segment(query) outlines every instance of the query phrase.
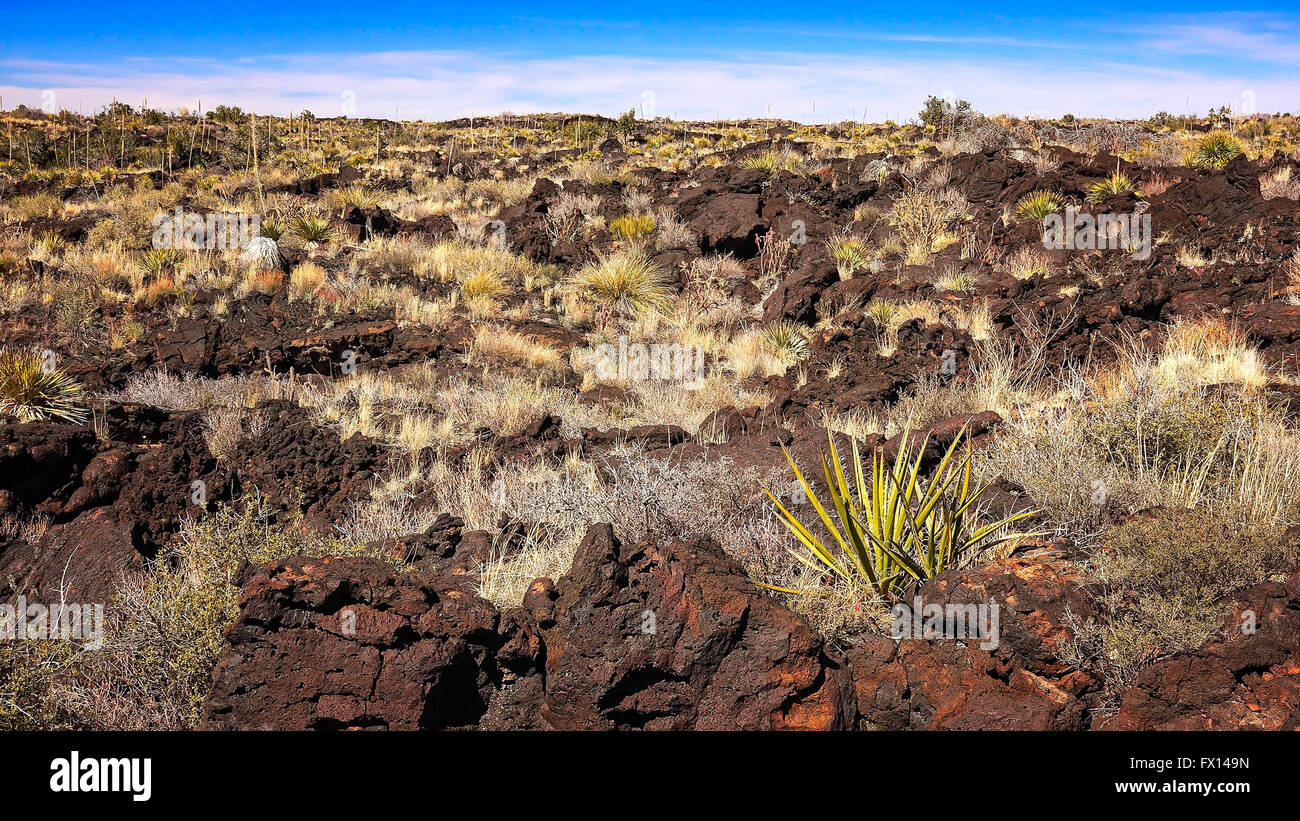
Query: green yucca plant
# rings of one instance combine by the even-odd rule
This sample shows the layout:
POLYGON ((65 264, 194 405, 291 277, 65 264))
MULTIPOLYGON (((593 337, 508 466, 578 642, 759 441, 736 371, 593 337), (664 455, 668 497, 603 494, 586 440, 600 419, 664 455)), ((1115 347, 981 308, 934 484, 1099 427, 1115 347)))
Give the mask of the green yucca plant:
POLYGON ((30 246, 30 253, 35 257, 47 259, 56 255, 64 249, 66 242, 61 234, 51 231, 46 231, 30 246))
POLYGON ((870 263, 870 256, 865 245, 861 239, 846 235, 840 235, 828 241, 827 246, 832 258, 836 263, 838 273, 841 280, 850 279, 855 271, 865 268, 870 263))
POLYGON ((1091 203, 1099 203, 1112 196, 1120 194, 1135 193, 1140 195, 1135 184, 1127 176, 1117 171, 1109 175, 1102 181, 1091 186, 1088 191, 1087 200, 1091 203))
MULTIPOLYGON (((874 452, 869 470, 865 468, 855 440, 852 449, 851 475, 847 475, 829 429, 829 456, 823 451, 823 467, 829 498, 839 524, 833 519, 799 469, 788 450, 782 449, 801 487, 833 543, 824 543, 767 491, 785 524, 805 550, 789 552, 813 571, 833 573, 839 579, 871 589, 883 598, 898 598, 909 579, 926 580, 947 570, 973 551, 988 548, 1013 538, 1014 534, 994 535, 1000 530, 1035 513, 1031 509, 991 522, 983 522, 977 502, 988 486, 972 487, 970 448, 962 458, 955 458, 966 432, 965 428, 956 436, 928 481, 921 476, 928 436, 914 449, 909 431, 905 432, 892 466, 880 451, 874 452)), ((798 590, 770 587, 782 592, 805 593, 798 590)))
POLYGON ((752 170, 762 170, 773 174, 781 168, 782 163, 776 153, 772 151, 768 151, 752 155, 742 158, 739 164, 741 168, 752 170))
POLYGON ((140 267, 147 273, 156 275, 175 268, 185 259, 184 253, 180 250, 168 248, 155 248, 145 252, 141 257, 140 267))
POLYGON ((1040 220, 1060 210, 1063 205, 1061 198, 1053 192, 1041 190, 1037 190, 1026 195, 1019 200, 1014 207, 1014 214, 1017 219, 1025 219, 1040 220))
POLYGON ((329 221, 321 217, 308 215, 293 221, 290 227, 291 232, 305 242, 324 242, 330 238, 332 231, 329 221))
POLYGON ((898 318, 899 310, 897 304, 886 300, 877 299, 868 304, 864 312, 882 327, 888 328, 894 326, 894 321, 898 318))
POLYGON ((1197 168, 1220 169, 1245 152, 1242 145, 1236 138, 1225 132, 1213 132, 1203 136, 1197 141, 1193 150, 1186 160, 1187 164, 1197 168))
POLYGON ((77 405, 82 393, 81 385, 61 370, 48 365, 46 360, 34 353, 25 351, 15 352, 0 350, 0 414, 16 416, 22 423, 55 417, 76 423, 84 422, 88 412, 77 405))
POLYGON ((810 331, 807 327, 799 323, 787 320, 768 325, 761 333, 762 342, 777 358, 787 365, 792 365, 806 358, 810 351, 809 335, 810 331))
POLYGON ((341 215, 351 205, 364 211, 373 210, 381 206, 383 198, 361 185, 353 184, 343 188, 334 189, 327 194, 327 198, 331 205, 339 210, 341 215))
POLYGON ((288 227, 282 222, 273 218, 269 218, 261 221, 259 228, 259 235, 274 240, 278 242, 283 240, 288 231, 288 227))

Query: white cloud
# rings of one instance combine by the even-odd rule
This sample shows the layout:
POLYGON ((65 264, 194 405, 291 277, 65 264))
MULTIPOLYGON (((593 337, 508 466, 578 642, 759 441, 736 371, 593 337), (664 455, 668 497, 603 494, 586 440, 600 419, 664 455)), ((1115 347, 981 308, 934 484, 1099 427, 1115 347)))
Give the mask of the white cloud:
POLYGON ((767 115, 804 121, 826 121, 866 115, 869 121, 910 118, 928 94, 949 92, 970 100, 979 110, 1023 115, 1144 116, 1159 110, 1201 112, 1253 93, 1259 111, 1300 109, 1300 78, 1244 75, 1230 76, 1186 69, 1077 61, 874 56, 838 57, 798 54, 756 54, 741 58, 696 59, 598 56, 552 58, 491 56, 470 52, 446 50, 346 54, 274 55, 230 61, 198 58, 137 58, 109 65, 0 59, 0 93, 7 104, 41 105, 43 91, 54 90, 58 106, 88 113, 115 99, 165 109, 233 104, 261 113, 282 114, 307 108, 320 116, 340 115, 345 92, 354 93, 357 116, 445 119, 473 115, 559 111, 616 114, 653 99, 658 114, 685 119, 724 119, 767 115))

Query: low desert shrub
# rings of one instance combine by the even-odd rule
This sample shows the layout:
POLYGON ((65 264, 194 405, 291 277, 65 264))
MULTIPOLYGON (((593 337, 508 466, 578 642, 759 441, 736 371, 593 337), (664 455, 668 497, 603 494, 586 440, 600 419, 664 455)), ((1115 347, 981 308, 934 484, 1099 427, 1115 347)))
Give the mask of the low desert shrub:
POLYGON ((69 714, 61 695, 62 682, 74 674, 82 652, 74 643, 60 640, 13 640, 0 640, 0 731, 46 731, 71 728, 80 723, 77 717, 69 714))
POLYGON ((612 221, 609 226, 610 233, 616 239, 629 244, 638 246, 644 243, 655 230, 656 224, 654 217, 644 214, 628 214, 612 221))
POLYGON ((93 729, 185 729, 198 722, 202 702, 211 686, 212 672, 225 647, 223 632, 238 615, 238 572, 247 564, 259 564, 292 556, 345 556, 372 555, 396 563, 401 559, 366 545, 309 531, 295 516, 278 517, 258 499, 247 499, 183 524, 178 546, 158 558, 147 573, 126 579, 106 610, 113 619, 103 649, 95 655, 93 665, 84 667, 66 697, 73 713, 83 717, 93 729))
POLYGON ((1099 547, 1089 561, 1100 591, 1096 599, 1100 619, 1072 624, 1074 637, 1063 644, 1066 659, 1076 666, 1098 669, 1112 696, 1132 682, 1142 667, 1163 656, 1200 647, 1232 618, 1231 594, 1278 574, 1289 573, 1300 559, 1300 550, 1285 538, 1284 528, 1253 522, 1235 521, 1201 509, 1161 508, 1136 515, 1105 530, 1099 547))

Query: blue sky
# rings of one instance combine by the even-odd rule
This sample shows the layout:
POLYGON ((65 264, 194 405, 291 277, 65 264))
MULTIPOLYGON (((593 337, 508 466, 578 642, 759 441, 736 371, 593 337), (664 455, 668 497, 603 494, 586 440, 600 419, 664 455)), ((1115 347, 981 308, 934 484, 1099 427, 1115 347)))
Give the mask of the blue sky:
POLYGON ((1142 116, 1159 110, 1200 112, 1222 104, 1265 111, 1300 111, 1300 15, 1293 3, 1259 2, 1230 11, 1200 0, 1087 6, 1020 2, 979 5, 942 0, 903 10, 899 4, 853 6, 850 11, 797 2, 658 2, 622 8, 606 3, 495 2, 483 4, 274 2, 248 7, 233 3, 164 6, 134 2, 19 3, 9 2, 0 47, 0 90, 7 108, 20 102, 89 112, 115 99, 169 109, 226 103, 277 115, 308 108, 319 114, 435 118, 558 110, 612 114, 635 107, 648 114, 705 119, 771 115, 804 121, 911 118, 927 93, 963 97, 990 114, 1142 116))

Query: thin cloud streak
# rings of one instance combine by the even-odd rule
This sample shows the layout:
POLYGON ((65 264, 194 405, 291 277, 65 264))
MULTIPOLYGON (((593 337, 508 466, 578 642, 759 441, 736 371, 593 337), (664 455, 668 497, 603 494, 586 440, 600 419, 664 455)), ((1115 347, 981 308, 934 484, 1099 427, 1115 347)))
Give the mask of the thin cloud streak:
POLYGON ((377 52, 366 54, 269 55, 235 62, 196 58, 139 58, 107 66, 18 59, 0 60, 0 91, 7 104, 41 105, 44 91, 53 89, 58 106, 88 113, 115 100, 167 109, 227 104, 270 115, 310 109, 319 116, 338 116, 346 100, 355 99, 355 116, 440 120, 472 115, 558 111, 616 114, 630 109, 682 119, 730 119, 768 115, 807 122, 822 121, 864 117, 871 121, 911 118, 929 93, 968 98, 979 110, 1030 116, 1147 116, 1159 110, 1201 112, 1252 94, 1260 111, 1291 110, 1300 98, 1300 80, 1292 77, 1231 76, 1170 67, 1110 64, 1102 61, 1048 65, 1039 60, 916 57, 833 57, 798 54, 752 54, 743 59, 692 59, 609 56, 580 56, 549 59, 489 56, 477 53, 442 50, 377 52))

